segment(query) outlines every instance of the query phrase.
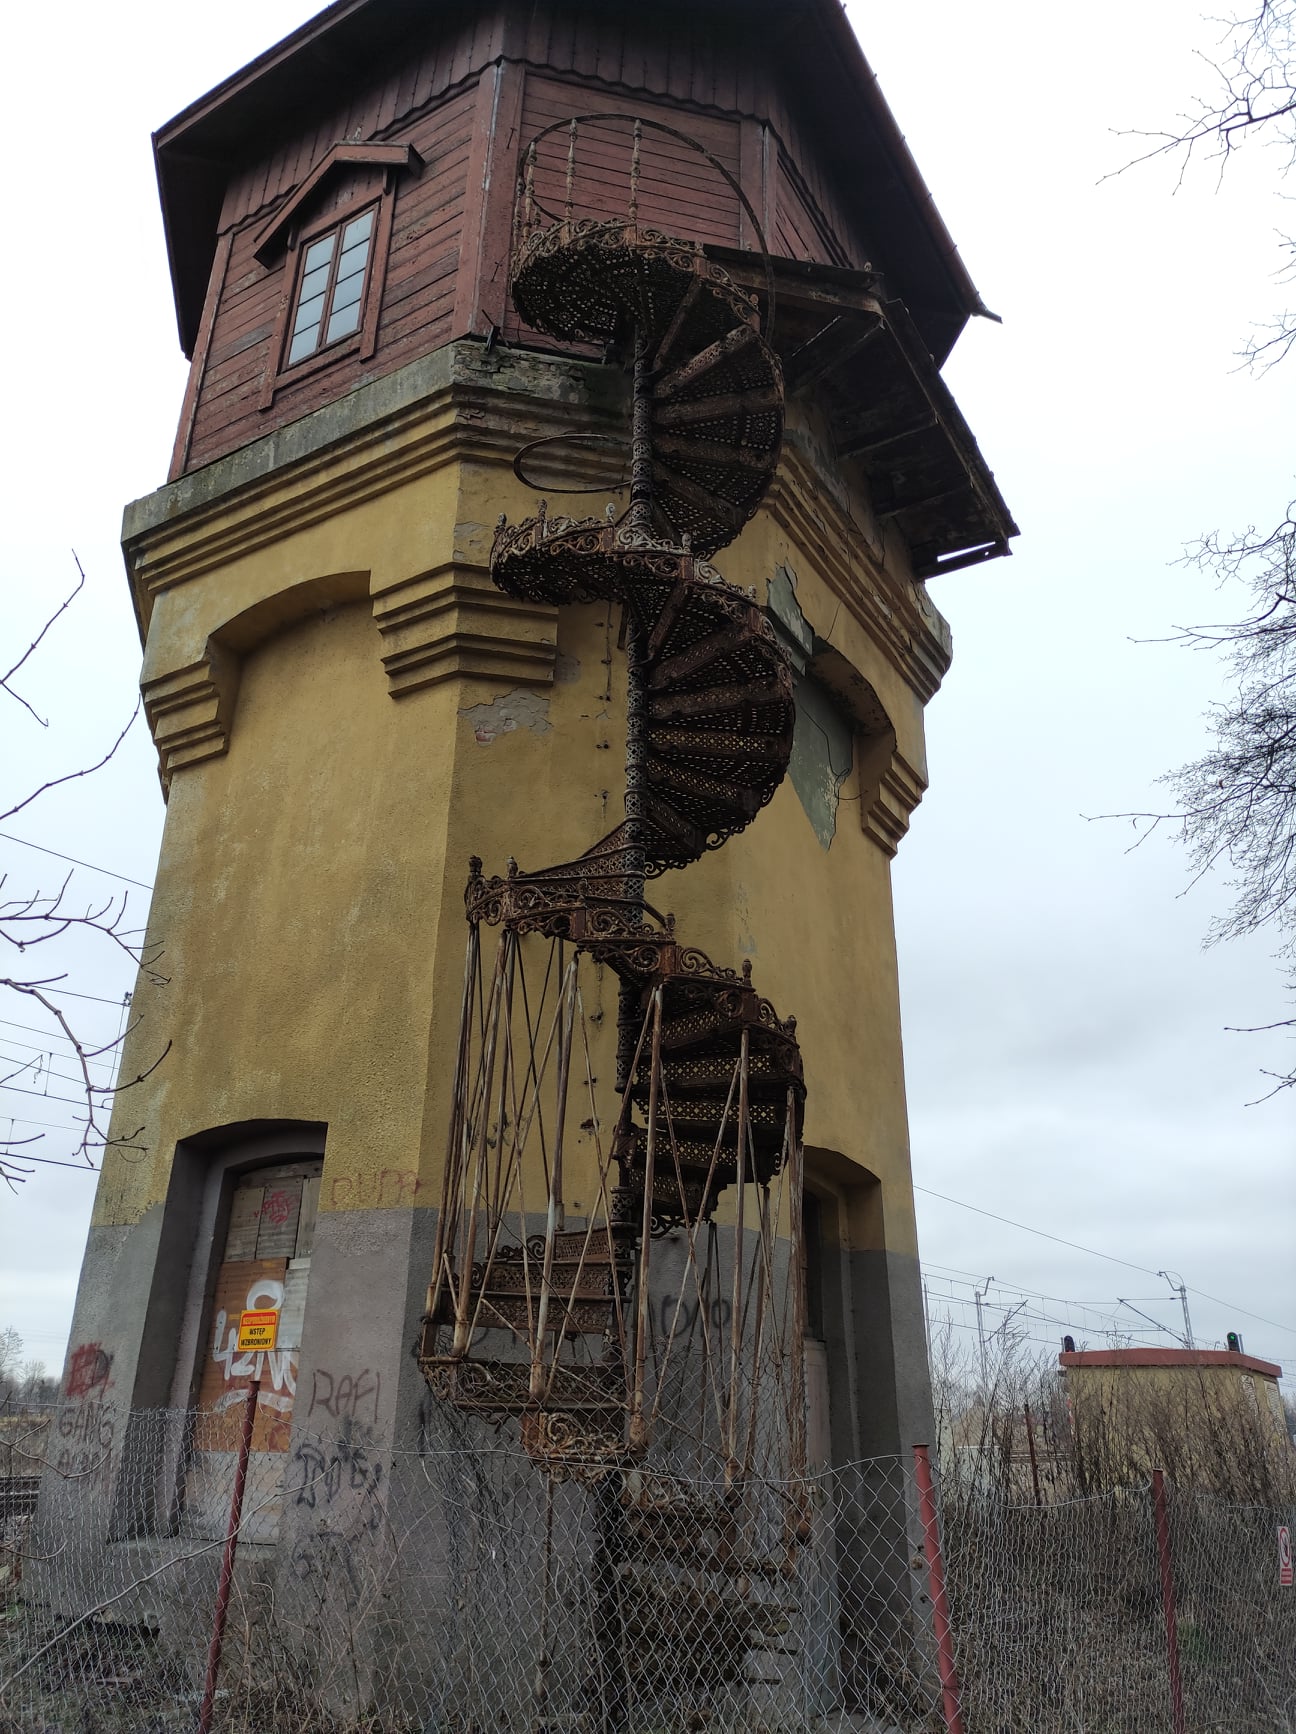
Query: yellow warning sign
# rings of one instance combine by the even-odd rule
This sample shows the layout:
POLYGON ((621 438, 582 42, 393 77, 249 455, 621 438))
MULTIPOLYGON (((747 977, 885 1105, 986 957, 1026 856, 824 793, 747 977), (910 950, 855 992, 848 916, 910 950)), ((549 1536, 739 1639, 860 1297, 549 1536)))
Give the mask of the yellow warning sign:
POLYGON ((275 1348, 280 1314, 277 1309, 245 1310, 240 1314, 237 1349, 241 1352, 252 1351, 270 1351, 275 1348))

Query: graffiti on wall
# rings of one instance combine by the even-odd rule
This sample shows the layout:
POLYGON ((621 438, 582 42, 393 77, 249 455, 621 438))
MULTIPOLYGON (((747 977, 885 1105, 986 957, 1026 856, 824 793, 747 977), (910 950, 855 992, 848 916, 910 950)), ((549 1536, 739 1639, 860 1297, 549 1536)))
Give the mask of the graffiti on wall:
MULTIPOLYGON (((241 1403, 246 1395, 246 1381, 261 1379, 260 1406, 290 1414, 295 1394, 298 1365, 297 1349, 243 1352, 238 1349, 239 1319, 222 1308, 217 1312, 212 1345, 212 1361, 222 1369, 228 1388, 211 1407, 216 1414, 241 1403)), ((242 1310, 270 1309, 281 1312, 284 1298, 284 1283, 278 1280, 256 1279, 249 1288, 242 1310)))
POLYGON ((98 1341, 78 1344, 70 1351, 65 1387, 65 1401, 59 1411, 55 1425, 57 1448, 49 1458, 57 1474, 76 1492, 102 1492, 110 1487, 117 1426, 117 1402, 109 1394, 113 1358, 98 1341))
POLYGON ((219 1273, 213 1303, 214 1314, 204 1353, 197 1403, 203 1417, 194 1443, 199 1451, 236 1451, 248 1390, 255 1379, 261 1383, 252 1449, 279 1453, 288 1449, 299 1362, 301 1294, 285 1293, 290 1285, 286 1259, 267 1259, 226 1264, 219 1273), (279 1346, 269 1351, 240 1351, 237 1342, 242 1311, 274 1310, 280 1312, 279 1346))

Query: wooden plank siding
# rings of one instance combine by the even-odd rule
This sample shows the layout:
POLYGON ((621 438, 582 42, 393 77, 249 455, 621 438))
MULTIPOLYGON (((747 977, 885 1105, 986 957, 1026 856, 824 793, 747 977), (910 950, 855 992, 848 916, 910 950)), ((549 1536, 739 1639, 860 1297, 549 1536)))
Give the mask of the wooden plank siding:
MULTIPOLYGON (((321 406, 366 382, 442 345, 450 337, 476 91, 471 86, 441 101, 399 132, 398 141, 412 144, 425 165, 419 177, 402 176, 395 187, 392 229, 375 352, 363 363, 353 351, 295 382, 285 378, 267 409, 259 408, 262 384, 280 359, 273 353, 281 306, 291 284, 291 266, 280 256, 263 268, 252 255, 267 216, 264 204, 248 212, 234 233, 226 282, 216 315, 185 468, 195 468, 321 406)), ((311 222, 381 189, 384 171, 364 168, 340 173, 324 187, 311 212, 311 222)), ((336 140, 316 133, 311 138, 320 157, 336 140)), ((302 180, 314 164, 298 160, 302 180)))
MULTIPOLYGON (((400 58, 294 135, 268 141, 265 154, 231 176, 224 198, 217 251, 225 273, 196 356, 171 474, 193 470, 463 335, 499 324, 506 339, 554 347, 522 324, 506 299, 507 253, 520 151, 537 132, 576 113, 633 112, 676 128, 708 149, 744 187, 777 254, 841 265, 865 264, 867 252, 783 102, 775 66, 765 67, 761 44, 740 34, 719 39, 701 11, 664 33, 649 10, 637 17, 584 0, 545 5, 474 5, 441 14, 436 39, 409 41, 400 58), (267 389, 293 266, 281 253, 263 267, 252 253, 272 216, 341 140, 411 144, 425 164, 420 174, 397 173, 392 196, 392 228, 373 353, 363 360, 357 347, 267 389)), ((679 140, 645 129, 641 149, 639 221, 685 238, 747 248, 757 244, 734 190, 708 161, 679 140)), ((629 199, 630 128, 583 126, 578 136, 575 209, 579 215, 625 215, 629 199)), ((334 172, 308 207, 311 225, 383 187, 386 170, 359 166, 334 172)), ((552 210, 563 210, 567 141, 560 131, 546 139, 536 177, 536 194, 552 210)))
MULTIPOLYGON (((738 180, 742 169, 740 120, 680 111, 666 103, 609 92, 598 84, 559 79, 529 70, 523 97, 520 136, 523 151, 545 128, 558 127, 538 143, 534 181, 535 199, 558 218, 565 212, 569 134, 562 124, 576 114, 634 114, 672 127, 697 140, 738 180)), ((645 127, 641 139, 637 214, 640 224, 690 239, 739 246, 743 240, 741 204, 734 190, 712 164, 681 140, 645 127)), ((629 205, 632 152, 632 122, 580 123, 576 132, 572 212, 575 217, 626 217, 629 205)), ((502 325, 507 339, 534 342, 538 338, 509 306, 502 325)))
POLYGON ((841 266, 850 266, 857 263, 840 239, 785 151, 779 149, 772 251, 785 257, 841 266))

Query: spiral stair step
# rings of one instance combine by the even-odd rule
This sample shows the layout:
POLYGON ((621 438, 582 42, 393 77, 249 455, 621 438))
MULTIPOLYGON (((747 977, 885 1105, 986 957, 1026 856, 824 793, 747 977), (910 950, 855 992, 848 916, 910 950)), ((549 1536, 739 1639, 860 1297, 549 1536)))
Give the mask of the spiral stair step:
MULTIPOLYGON (((665 1214, 679 1211, 679 1174, 692 1185, 695 1195, 710 1177, 707 1212, 713 1207, 720 1193, 735 1182, 737 1171, 736 1139, 723 1142, 718 1151, 715 1137, 668 1137, 663 1125, 654 1158, 653 1200, 665 1214)), ((767 1144, 753 1136, 754 1156, 747 1161, 748 1179, 763 1184, 773 1180, 782 1166, 782 1144, 767 1144)), ((627 1171, 641 1182, 646 1170, 647 1139, 643 1128, 635 1128, 625 1142, 623 1160, 627 1171)), ((697 1205, 690 1201, 690 1210, 696 1214, 697 1205)))
POLYGON ((654 721, 701 720, 737 718, 736 726, 758 727, 772 735, 780 733, 779 722, 790 715, 792 709, 790 683, 785 684, 776 677, 762 680, 734 682, 709 687, 653 693, 647 699, 648 716, 654 721))

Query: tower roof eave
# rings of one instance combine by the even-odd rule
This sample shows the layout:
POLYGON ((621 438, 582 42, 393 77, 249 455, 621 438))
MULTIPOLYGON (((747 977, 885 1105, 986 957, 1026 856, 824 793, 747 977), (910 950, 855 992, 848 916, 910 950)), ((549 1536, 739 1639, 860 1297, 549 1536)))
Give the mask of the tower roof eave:
MULTIPOLYGON (((292 123, 294 116, 319 107, 382 61, 442 0, 337 0, 192 104, 154 133, 153 144, 181 346, 192 354, 214 253, 224 189, 251 141, 292 123)), ((792 85, 804 90, 826 155, 849 170, 838 178, 857 201, 862 227, 887 236, 885 268, 939 365, 969 317, 986 311, 838 0, 747 0, 741 9, 742 28, 749 31, 758 17, 778 39, 779 61, 792 85), (859 172, 872 163, 878 173, 859 172)), ((734 0, 703 0, 719 21, 737 7, 734 0)))

